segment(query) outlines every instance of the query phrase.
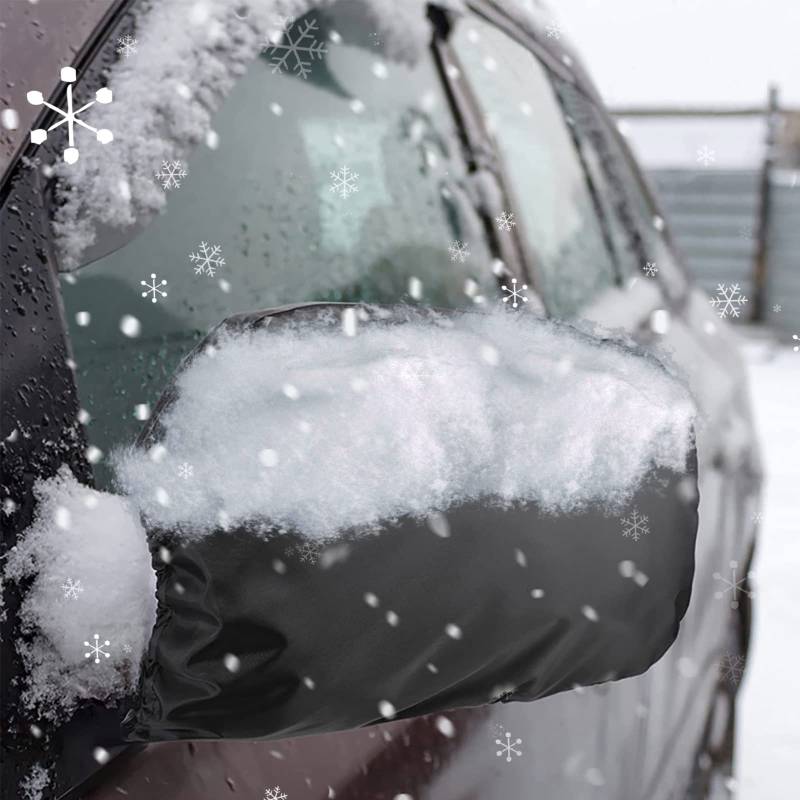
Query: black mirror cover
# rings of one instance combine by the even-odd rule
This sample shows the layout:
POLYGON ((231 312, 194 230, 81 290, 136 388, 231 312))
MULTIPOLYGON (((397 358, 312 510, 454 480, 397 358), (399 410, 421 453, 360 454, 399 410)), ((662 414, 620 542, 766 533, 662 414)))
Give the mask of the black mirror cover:
MULTIPOLYGON (((696 459, 692 451, 685 473, 655 468, 638 489, 630 505, 653 529, 644 535, 623 536, 620 518, 597 504, 564 515, 545 512, 533 504, 503 508, 471 502, 422 520, 408 516, 372 534, 345 535, 323 546, 283 529, 265 537, 246 524, 189 539, 150 525, 148 529, 158 580, 158 616, 143 667, 139 706, 127 718, 130 741, 220 738, 277 738, 345 729, 381 721, 498 701, 531 700, 572 688, 641 673, 657 660, 673 642, 690 599, 697 520, 696 459)), ((244 315, 225 322, 224 329, 248 329, 316 319, 331 306, 308 306, 244 315)), ((160 420, 175 400, 175 390, 166 391, 138 445, 151 448, 163 435, 160 420)), ((213 342, 220 328, 196 352, 213 342)))

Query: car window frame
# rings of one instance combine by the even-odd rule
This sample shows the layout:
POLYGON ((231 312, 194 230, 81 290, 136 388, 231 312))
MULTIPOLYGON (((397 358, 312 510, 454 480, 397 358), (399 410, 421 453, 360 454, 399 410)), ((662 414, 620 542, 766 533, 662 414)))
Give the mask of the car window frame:
MULTIPOLYGON (((580 77, 566 64, 559 61, 544 47, 518 25, 504 12, 482 0, 470 0, 467 11, 496 28, 526 50, 534 62, 538 63, 545 73, 571 140, 601 232, 604 244, 609 255, 614 272, 614 281, 610 286, 622 289, 626 286, 626 272, 617 254, 610 225, 598 194, 598 190, 582 149, 580 142, 555 81, 560 80, 573 87, 603 115, 607 115, 606 111, 581 84, 580 77)), ((545 292, 541 266, 537 264, 536 254, 526 252, 518 233, 517 240, 522 251, 523 263, 527 264, 528 277, 543 302, 548 317, 556 318, 545 292)), ((496 153, 495 159, 502 171, 502 181, 507 195, 513 198, 514 192, 500 153, 496 153)), ((483 111, 467 76, 462 69, 463 82, 468 88, 468 95, 477 108, 476 113, 478 120, 482 120, 483 111)), ((454 63, 458 66, 458 60, 450 47, 454 63)), ((637 238, 642 238, 638 228, 633 231, 637 238)))
MULTIPOLYGON (((514 192, 502 155, 493 144, 490 132, 485 124, 483 110, 475 92, 468 79, 456 52, 448 40, 453 27, 452 18, 432 4, 428 8, 436 32, 434 38, 434 52, 441 78, 459 128, 463 132, 465 152, 469 162, 468 174, 475 175, 485 170, 496 179, 507 208, 514 208, 514 192), (457 74, 450 72, 454 68, 457 74)), ((499 237, 492 221, 505 209, 499 206, 488 208, 485 201, 479 210, 487 228, 487 235, 493 243, 497 256, 505 267, 505 274, 497 277, 513 277, 526 282, 541 299, 541 269, 532 253, 528 253, 522 242, 520 231, 513 227, 509 237, 499 237)))

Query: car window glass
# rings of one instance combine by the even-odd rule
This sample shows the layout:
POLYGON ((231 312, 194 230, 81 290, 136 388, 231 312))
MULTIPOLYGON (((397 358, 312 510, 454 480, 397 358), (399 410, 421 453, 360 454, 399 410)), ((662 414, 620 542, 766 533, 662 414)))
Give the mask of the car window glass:
POLYGON ((478 19, 462 20, 450 40, 486 115, 487 123, 501 155, 514 197, 514 212, 520 227, 523 240, 538 267, 542 293, 549 311, 556 316, 567 317, 578 314, 581 308, 616 280, 615 269, 577 151, 547 73, 531 53, 496 28, 478 19))
POLYGON ((592 101, 575 88, 561 81, 556 81, 559 95, 571 120, 587 165, 599 190, 598 195, 608 210, 608 218, 618 262, 627 277, 644 274, 647 266, 651 267, 649 274, 676 296, 680 296, 686 288, 686 279, 662 234, 663 223, 645 192, 617 131, 610 126, 607 118, 592 101))
POLYGON ((611 239, 616 264, 622 276, 641 275, 641 269, 644 265, 640 257, 641 245, 640 230, 630 210, 629 203, 622 190, 619 177, 613 167, 607 139, 600 126, 599 114, 589 99, 573 86, 555 77, 554 85, 563 106, 588 173, 596 190, 596 197, 607 230, 611 239))
MULTIPOLYGON (((338 15, 335 6, 324 13, 312 12, 328 48, 324 58, 313 63, 309 78, 274 71, 268 51, 253 62, 213 121, 217 149, 202 148, 189 160, 187 177, 170 194, 167 210, 126 246, 66 277, 63 284, 81 402, 88 415, 90 442, 105 453, 136 435, 147 412, 181 358, 209 328, 231 314, 289 303, 311 301, 417 302, 450 307, 469 305, 497 291, 483 225, 465 190, 467 170, 456 129, 430 51, 413 67, 385 59, 379 46, 355 47, 346 42, 370 40, 368 31, 353 31, 361 22, 351 14, 338 15), (152 277, 163 295, 147 289, 152 277)), ((101 462, 96 469, 101 484, 109 477, 101 462)))

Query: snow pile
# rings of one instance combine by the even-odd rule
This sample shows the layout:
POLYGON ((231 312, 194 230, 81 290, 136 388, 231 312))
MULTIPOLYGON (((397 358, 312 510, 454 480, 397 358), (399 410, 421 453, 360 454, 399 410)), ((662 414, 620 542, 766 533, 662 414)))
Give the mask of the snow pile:
POLYGON ((37 762, 30 770, 19 786, 22 800, 42 800, 45 791, 50 784, 50 775, 47 769, 37 762))
MULTIPOLYGON (((71 165, 60 163, 56 168, 61 206, 56 212, 54 226, 64 269, 79 267, 82 255, 96 240, 99 225, 125 229, 144 216, 165 207, 166 196, 152 174, 164 160, 186 160, 189 150, 210 135, 212 116, 234 84, 268 41, 279 39, 282 20, 299 17, 310 10, 333 5, 333 0, 174 0, 159 0, 141 12, 136 25, 137 57, 116 62, 106 83, 114 95, 112 104, 92 106, 90 124, 113 131, 114 141, 104 146, 87 135, 80 140, 80 161, 71 165)), ((383 55, 391 59, 413 62, 427 44, 429 32, 425 19, 425 0, 339 0, 367 19, 367 28, 380 34, 383 55)))
POLYGON ((654 466, 682 471, 692 444, 693 403, 685 387, 653 359, 619 342, 600 341, 569 327, 524 315, 467 313, 448 319, 434 313, 396 325, 373 321, 358 327, 316 324, 221 335, 217 346, 198 355, 177 378, 177 400, 156 420, 164 438, 150 449, 130 449, 115 456, 121 487, 139 505, 148 524, 198 535, 218 527, 262 520, 319 538, 409 515, 428 515, 471 500, 505 504, 533 501, 551 512, 573 511, 595 501, 617 511, 654 466), (193 465, 193 478, 184 481, 177 471, 182 463, 193 465))
POLYGON ((145 536, 137 516, 123 498, 90 489, 78 483, 66 467, 56 477, 36 484, 37 516, 17 546, 10 551, 3 576, 5 580, 32 581, 22 601, 19 618, 25 639, 17 643, 28 677, 22 700, 27 708, 50 720, 69 714, 80 699, 90 698, 108 701, 131 692, 138 681, 140 658, 146 647, 155 618, 155 574, 152 569, 145 536), (95 643, 94 634, 107 657, 101 653, 87 657, 95 643))

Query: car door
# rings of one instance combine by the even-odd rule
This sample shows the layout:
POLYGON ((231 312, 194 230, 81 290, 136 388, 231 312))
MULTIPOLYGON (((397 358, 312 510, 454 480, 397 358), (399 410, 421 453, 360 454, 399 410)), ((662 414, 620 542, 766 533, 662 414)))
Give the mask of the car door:
MULTIPOLYGON (((166 213, 125 245, 62 274, 63 313, 54 284, 56 259, 49 257, 47 292, 26 299, 25 310, 34 315, 42 298, 57 331, 44 330, 56 350, 40 355, 70 369, 56 391, 68 400, 69 433, 63 440, 86 479, 90 462, 98 486, 111 486, 107 460, 116 445, 129 441, 145 420, 168 375, 208 326, 239 310, 291 300, 385 299, 455 306, 498 300, 497 274, 530 281, 532 306, 536 268, 535 239, 518 256, 531 262, 530 273, 516 272, 515 251, 520 246, 522 225, 505 231, 486 221, 493 201, 477 197, 474 163, 443 86, 449 71, 432 56, 415 72, 362 48, 343 49, 335 71, 274 79, 266 56, 238 84, 180 187, 170 186, 166 213), (358 192, 342 197, 343 169, 359 174, 358 192), (331 172, 338 174, 324 197, 305 190, 331 172), (275 137, 270 161, 253 132, 268 129, 275 137), (347 209, 347 225, 331 225, 331 209, 347 209), (416 270, 428 258, 440 267, 427 275, 416 270), (312 276, 297 269, 299 256, 315 266, 312 276), (354 246, 354 229, 367 231, 364 248, 354 246), (147 290, 151 277, 167 296, 147 290), (309 120, 311 106, 322 113, 309 120), (72 350, 63 333, 68 326, 72 350)), ((451 717, 454 726, 429 718, 312 740, 246 746, 264 757, 256 767, 235 742, 195 747, 165 745, 134 755, 129 775, 146 792, 156 769, 165 793, 222 791, 223 771, 236 762, 238 785, 267 783, 273 762, 289 762, 299 792, 319 751, 348 753, 349 763, 336 778, 341 797, 390 791, 402 771, 410 785, 446 796, 533 786, 552 792, 592 792, 604 781, 611 797, 618 787, 604 767, 615 754, 604 740, 617 738, 631 746, 640 732, 637 706, 627 694, 620 702, 624 715, 635 714, 636 725, 602 732, 609 706, 603 689, 577 690, 573 699, 459 712, 451 717), (495 759, 494 749, 513 732, 513 740, 524 737, 527 761, 495 759), (212 777, 190 769, 197 752, 218 766, 212 777), (496 769, 472 777, 488 752, 496 769), (574 751, 566 757, 571 735, 580 728, 574 751)), ((609 287, 621 287, 621 273, 610 252, 596 281, 574 280, 564 298, 577 309, 609 287)), ((592 216, 592 194, 580 200, 582 229, 576 243, 593 252, 608 247, 608 229, 592 216)), ((25 188, 23 213, 37 216, 47 174, 19 172, 15 186, 25 188)), ((84 765, 101 741, 94 718, 81 721, 83 732, 92 728, 91 742, 76 733, 84 765)), ((47 252, 52 234, 42 225, 32 243, 47 252)), ((584 176, 562 149, 576 191, 584 176)), ((29 246, 24 259, 13 253, 14 270, 23 268, 37 253, 29 246)), ((338 20, 333 32, 346 35, 352 16, 338 20)), ((317 772, 314 790, 332 796, 317 772)), ((100 236, 98 252, 118 247, 100 236)), ((46 410, 57 406, 45 392, 40 399, 46 410)), ((162 172, 162 164, 146 164, 149 173, 162 172)), ((633 785, 634 773, 617 776, 633 785)))
MULTIPOLYGON (((752 531, 748 520, 756 501, 757 458, 742 373, 730 336, 680 270, 664 232, 664 223, 641 190, 630 162, 590 89, 547 69, 524 48, 519 30, 507 24, 505 33, 479 19, 464 20, 451 38, 457 60, 484 111, 512 190, 523 240, 538 271, 533 280, 550 315, 622 329, 669 360, 686 375, 702 409, 704 422, 698 436, 701 470, 701 519, 693 600, 675 646, 644 676, 604 687, 602 704, 605 724, 591 731, 577 721, 563 740, 562 764, 570 762, 567 750, 582 752, 584 763, 616 761, 630 766, 616 796, 668 797, 675 787, 688 784, 696 754, 704 745, 709 717, 717 703, 720 661, 739 652, 729 605, 715 597, 733 560, 739 564, 740 576, 746 569, 752 531)), ((573 700, 555 697, 545 703, 567 707, 573 700)))
MULTIPOLYGON (((51 476, 65 462, 83 483, 113 489, 112 452, 135 438, 176 366, 209 328, 235 313, 288 302, 347 300, 467 307, 498 298, 498 279, 510 274, 469 185, 470 164, 434 55, 426 46, 432 34, 420 5, 417 24, 429 34, 414 65, 388 56, 369 23, 342 4, 325 15, 311 15, 322 40, 338 44, 330 58, 304 76, 274 70, 269 46, 252 61, 214 120, 214 131, 184 165, 142 162, 141 180, 167 200, 165 212, 120 235, 100 229, 90 249, 65 269, 63 241, 50 226, 62 205, 50 203, 55 189, 52 167, 63 159, 55 137, 20 161, 3 188, 3 309, 10 336, 4 336, 3 422, 4 450, 4 546, 9 547, 35 514, 34 480, 51 476)), ((63 728, 31 724, 23 713, 9 712, 11 733, 5 733, 4 790, 11 798, 37 762, 49 771, 50 788, 55 794, 79 783, 120 751, 118 723, 126 708, 107 710, 96 703, 63 728)), ((181 785, 216 794, 230 769, 241 783, 269 781, 266 765, 256 770, 235 743, 200 747, 210 761, 226 765, 199 787, 182 774, 186 745, 166 745, 123 756, 145 764, 147 785, 155 765, 170 781, 163 792, 176 797, 181 785)), ((340 784, 355 780, 395 732, 399 736, 408 723, 397 723, 378 738, 373 730, 333 744, 339 764, 324 775, 340 784)), ((118 37, 131 30, 131 18, 125 15, 114 29, 103 31, 96 56, 76 64, 75 96, 91 95, 100 85, 105 65, 125 57, 116 53, 118 37)), ((19 685, 11 679, 23 673, 15 648, 3 648, 3 708, 20 708, 19 685)), ((16 639, 13 587, 6 587, 5 642, 16 639)), ((315 747, 288 744, 300 764, 315 747)), ((118 202, 125 189, 116 185, 106 203, 118 202)), ((86 220, 101 215, 96 206, 86 211, 86 220)), ((258 752, 275 751, 280 746, 261 744, 258 752)))

